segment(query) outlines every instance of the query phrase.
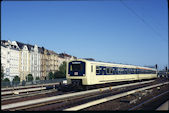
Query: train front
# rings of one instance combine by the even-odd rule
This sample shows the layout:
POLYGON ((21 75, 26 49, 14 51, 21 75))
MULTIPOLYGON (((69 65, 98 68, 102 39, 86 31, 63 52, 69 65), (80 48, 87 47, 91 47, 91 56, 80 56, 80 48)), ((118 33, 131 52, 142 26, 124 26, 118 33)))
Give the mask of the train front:
POLYGON ((67 83, 72 85, 75 86, 79 86, 79 87, 85 84, 86 82, 86 65, 85 61, 79 60, 76 60, 68 62, 67 66, 67 70, 66 73, 67 83))

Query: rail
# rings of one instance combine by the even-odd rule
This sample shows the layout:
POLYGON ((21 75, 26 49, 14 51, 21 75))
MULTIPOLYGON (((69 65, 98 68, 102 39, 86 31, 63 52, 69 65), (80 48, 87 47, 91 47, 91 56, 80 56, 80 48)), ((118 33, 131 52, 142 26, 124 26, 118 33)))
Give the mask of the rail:
POLYGON ((14 103, 15 104, 2 105, 1 108, 2 110, 14 108, 18 107, 27 106, 29 105, 41 103, 50 101, 63 99, 72 97, 82 95, 93 93, 99 92, 102 91, 115 89, 125 87, 136 85, 141 84, 149 83, 155 81, 153 80, 149 81, 147 81, 136 83, 126 84, 117 86, 102 88, 96 89, 85 91, 84 91, 73 93, 62 95, 52 97, 48 97, 39 99, 26 101, 22 102, 14 103))
POLYGON ((24 88, 29 88, 33 87, 46 86, 60 84, 58 83, 50 83, 46 84, 43 84, 37 85, 23 86, 16 87, 8 88, 2 88, 1 91, 10 90, 14 90, 24 88))
POLYGON ((41 90, 45 90, 47 88, 45 87, 41 87, 39 88, 23 89, 19 90, 9 91, 1 92, 1 95, 16 94, 18 94, 24 92, 36 91, 41 90))
POLYGON ((165 82, 167 83, 162 83, 155 85, 142 88, 130 91, 122 93, 112 96, 97 100, 90 102, 77 106, 65 109, 63 110, 66 111, 75 111, 87 108, 88 107, 89 107, 99 104, 109 101, 122 97, 135 93, 141 91, 148 89, 149 89, 163 85, 168 84, 169 82, 165 82))

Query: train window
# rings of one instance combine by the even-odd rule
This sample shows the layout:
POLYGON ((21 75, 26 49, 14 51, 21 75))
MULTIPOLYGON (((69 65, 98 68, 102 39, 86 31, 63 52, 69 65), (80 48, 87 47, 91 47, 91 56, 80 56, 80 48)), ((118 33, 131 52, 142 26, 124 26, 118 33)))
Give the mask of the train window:
POLYGON ((124 68, 124 74, 127 74, 127 68, 124 68))
POLYGON ((125 74, 124 68, 121 68, 121 73, 124 74, 125 74))
POLYGON ((93 65, 91 65, 91 72, 93 72, 93 65))
POLYGON ((108 66, 106 69, 106 74, 110 74, 109 73, 110 68, 108 66))
POLYGON ((115 75, 118 74, 118 67, 114 67, 114 73, 115 75))
POLYGON ((123 74, 123 69, 122 68, 118 68, 118 74, 123 74))
POLYGON ((118 74, 121 74, 121 68, 118 68, 118 74))
POLYGON ((136 74, 136 69, 134 67, 134 74, 136 74))
POLYGON ((82 65, 80 64, 72 64, 72 70, 75 71, 82 71, 82 65))
POLYGON ((100 74, 100 67, 98 66, 96 66, 96 73, 97 75, 100 74))
POLYGON ((131 74, 134 74, 134 69, 132 67, 131 71, 131 74))
POLYGON ((138 74, 138 69, 136 69, 136 74, 138 74))
POLYGON ((139 74, 142 74, 142 70, 140 68, 139 70, 139 74))
POLYGON ((113 74, 116 75, 117 73, 117 71, 115 67, 113 69, 113 74))
POLYGON ((113 68, 110 68, 110 73, 113 74, 113 68))
POLYGON ((130 68, 128 68, 127 71, 128 74, 131 74, 130 68))

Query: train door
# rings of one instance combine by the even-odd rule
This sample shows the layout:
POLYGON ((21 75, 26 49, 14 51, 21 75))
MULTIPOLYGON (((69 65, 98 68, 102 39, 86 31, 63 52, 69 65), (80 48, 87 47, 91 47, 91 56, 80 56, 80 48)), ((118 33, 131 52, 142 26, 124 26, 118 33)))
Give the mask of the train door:
POLYGON ((136 80, 140 80, 140 77, 139 72, 140 72, 138 68, 136 68, 136 76, 137 76, 136 80))
POLYGON ((95 68, 94 70, 94 65, 92 64, 90 66, 91 68, 90 73, 90 78, 89 76, 90 80, 90 84, 93 84, 95 80, 94 72, 95 68))
POLYGON ((106 76, 105 78, 106 74, 106 67, 105 66, 101 66, 101 73, 100 80, 105 82, 106 78, 105 80, 106 76))

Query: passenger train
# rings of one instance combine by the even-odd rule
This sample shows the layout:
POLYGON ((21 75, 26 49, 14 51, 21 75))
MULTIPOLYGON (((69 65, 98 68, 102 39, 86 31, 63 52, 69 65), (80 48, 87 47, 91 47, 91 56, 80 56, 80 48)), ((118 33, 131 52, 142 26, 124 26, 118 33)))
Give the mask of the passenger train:
POLYGON ((146 79, 150 79, 157 78, 157 70, 152 68, 138 66, 128 65, 118 64, 101 62, 91 61, 83 59, 78 59, 74 60, 67 62, 67 69, 66 73, 67 83, 72 85, 79 86, 89 86, 101 84, 100 85, 107 83, 128 81, 132 81, 146 79))

